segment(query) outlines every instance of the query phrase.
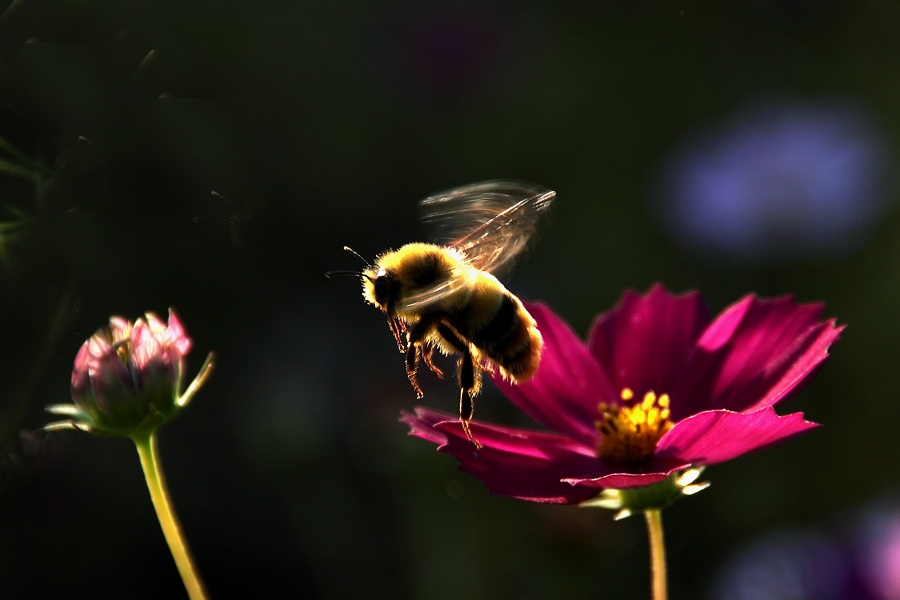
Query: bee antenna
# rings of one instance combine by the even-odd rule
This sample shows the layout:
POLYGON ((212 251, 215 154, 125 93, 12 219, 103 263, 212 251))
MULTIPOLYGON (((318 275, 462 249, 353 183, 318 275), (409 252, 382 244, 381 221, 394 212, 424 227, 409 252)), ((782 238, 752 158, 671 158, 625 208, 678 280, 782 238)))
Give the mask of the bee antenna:
POLYGON ((329 271, 325 273, 325 277, 329 278, 334 275, 348 275, 360 277, 368 277, 371 281, 371 277, 367 276, 365 273, 357 271, 329 271))
POLYGON ((351 248, 347 246, 342 247, 346 251, 351 253, 362 261, 367 267, 371 267, 371 264, 361 255, 351 248))

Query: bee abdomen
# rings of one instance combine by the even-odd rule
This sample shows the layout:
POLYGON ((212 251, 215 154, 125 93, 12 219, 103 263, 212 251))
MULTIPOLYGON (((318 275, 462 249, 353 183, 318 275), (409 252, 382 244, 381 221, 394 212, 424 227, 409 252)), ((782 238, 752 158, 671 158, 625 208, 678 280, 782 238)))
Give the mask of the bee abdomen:
POLYGON ((501 367, 503 374, 518 382, 529 379, 535 372, 539 363, 542 346, 542 340, 532 317, 524 308, 519 300, 507 291, 502 292, 493 294, 489 302, 487 298, 477 300, 470 304, 469 341, 487 358, 501 367))

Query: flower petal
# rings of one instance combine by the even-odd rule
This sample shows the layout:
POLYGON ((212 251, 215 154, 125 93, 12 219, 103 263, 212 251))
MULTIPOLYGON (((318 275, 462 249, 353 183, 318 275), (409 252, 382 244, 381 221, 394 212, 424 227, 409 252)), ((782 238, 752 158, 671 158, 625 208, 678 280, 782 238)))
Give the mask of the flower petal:
POLYGON ((591 330, 588 343, 589 350, 598 361, 617 392, 628 386, 639 399, 647 392, 667 393, 671 391, 677 378, 682 371, 700 334, 709 322, 708 312, 698 292, 691 292, 681 295, 672 295, 661 284, 656 284, 643 296, 632 290, 628 290, 613 310, 598 317, 591 330))
POLYGON ((678 422, 657 444, 657 456, 663 458, 669 457, 679 459, 694 465, 708 465, 727 461, 742 455, 784 442, 820 425, 804 420, 804 413, 794 413, 784 416, 777 415, 771 406, 748 413, 717 410, 702 412, 678 422))
POLYGON ((755 381, 753 386, 748 384, 747 395, 759 397, 757 402, 743 409, 743 412, 750 412, 766 406, 772 406, 801 390, 822 365, 829 355, 828 351, 830 346, 838 337, 844 326, 837 327, 834 319, 813 328, 798 338, 792 346, 787 348, 777 357, 770 362, 762 376, 755 381))
POLYGON ((71 377, 71 387, 74 393, 81 393, 88 388, 90 383, 89 376, 89 370, 91 358, 90 347, 90 341, 85 341, 77 353, 71 377))
POLYGON ((175 362, 188 353, 192 345, 192 341, 187 335, 174 309, 169 308, 169 314, 168 323, 166 331, 166 340, 169 351, 175 353, 173 356, 173 362, 175 362))
POLYGON ((158 361, 162 359, 163 346, 161 342, 165 341, 155 335, 151 325, 139 318, 134 324, 129 345, 129 349, 132 363, 132 367, 135 371, 135 378, 139 379, 143 370, 147 368, 150 363, 154 361, 158 361))
MULTIPOLYGON (((100 339, 99 343, 91 345, 91 357, 89 361, 89 377, 92 389, 93 399, 100 411, 105 412, 117 410, 121 406, 126 405, 136 396, 136 392, 132 375, 115 350, 100 339)), ((86 412, 91 413, 91 406, 80 406, 86 412)), ((73 394, 73 400, 78 402, 79 398, 73 394)))
POLYGON ((626 488, 647 486, 665 480, 675 472, 689 467, 691 463, 675 458, 656 459, 656 460, 640 469, 644 472, 639 473, 627 472, 627 468, 597 478, 577 478, 571 477, 563 480, 567 483, 595 488, 625 489, 626 488))
POLYGON ((591 448, 565 437, 552 434, 494 426, 472 421, 470 425, 473 435, 484 447, 478 450, 467 438, 457 417, 417 407, 414 414, 404 413, 400 420, 410 426, 410 434, 439 444, 438 450, 456 457, 460 462, 459 469, 473 475, 485 483, 490 493, 543 503, 576 503, 598 495, 599 489, 576 486, 563 482, 563 478, 598 476, 607 474, 591 448))
POLYGON ((505 381, 497 373, 492 376, 493 381, 509 400, 539 423, 592 447, 597 443, 599 436, 594 423, 599 417, 597 407, 600 402, 614 401, 618 396, 601 368, 580 339, 567 324, 543 304, 522 303, 535 319, 543 338, 544 345, 540 368, 531 380, 517 384, 505 381))
MULTIPOLYGON (((121 342, 130 338, 132 330, 132 323, 120 316, 111 316, 108 328, 108 340, 110 344, 121 342)), ((96 333, 100 334, 101 330, 96 333)))
POLYGON ((705 410, 718 409, 744 411, 776 403, 793 391, 826 358, 828 347, 837 337, 841 329, 834 326, 834 322, 822 323, 820 319, 824 307, 820 304, 797 305, 792 297, 764 300, 748 295, 724 311, 703 333, 687 365, 682 379, 669 392, 672 399, 672 417, 677 420, 705 410))

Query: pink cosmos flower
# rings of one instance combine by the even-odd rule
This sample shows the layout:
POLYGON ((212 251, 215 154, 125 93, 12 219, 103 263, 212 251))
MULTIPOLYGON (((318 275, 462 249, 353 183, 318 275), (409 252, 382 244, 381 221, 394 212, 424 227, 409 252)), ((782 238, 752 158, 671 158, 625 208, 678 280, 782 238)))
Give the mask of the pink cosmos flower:
POLYGON ((461 470, 480 478, 492 493, 543 503, 578 503, 597 496, 603 489, 622 489, 655 484, 684 469, 718 463, 786 441, 819 425, 804 420, 802 412, 779 416, 772 407, 799 390, 821 366, 842 329, 832 320, 822 321, 822 304, 798 305, 792 297, 764 300, 748 294, 711 321, 697 291, 673 296, 659 284, 643 295, 628 290, 614 310, 598 317, 585 345, 564 321, 543 304, 525 304, 537 322, 545 343, 541 365, 533 379, 515 386, 494 375, 495 383, 518 408, 554 433, 506 427, 471 421, 471 432, 484 448, 478 449, 467 438, 457 417, 420 407, 400 419, 410 427, 410 434, 438 444, 438 450, 457 457, 461 470))
POLYGON ((69 420, 49 424, 44 429, 77 428, 103 435, 129 435, 145 429, 153 429, 173 416, 184 407, 208 375, 211 364, 211 354, 198 376, 185 392, 181 393, 185 356, 193 345, 175 313, 170 308, 168 324, 150 312, 133 323, 119 316, 112 316, 108 326, 100 329, 82 345, 75 359, 71 382, 71 392, 74 404, 54 405, 47 408, 50 413, 68 416, 69 420))

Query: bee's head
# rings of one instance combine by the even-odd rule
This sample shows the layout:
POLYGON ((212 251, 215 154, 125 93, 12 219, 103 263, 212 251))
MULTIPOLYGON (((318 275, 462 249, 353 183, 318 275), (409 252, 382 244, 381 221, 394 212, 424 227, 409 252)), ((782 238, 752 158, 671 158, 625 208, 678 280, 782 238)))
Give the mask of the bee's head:
MULTIPOLYGON (((392 318, 394 317, 394 306, 400 294, 400 282, 394 268, 383 266, 380 259, 376 265, 371 264, 359 254, 345 245, 344 250, 350 252, 366 264, 366 268, 361 271, 331 271, 326 273, 326 278, 335 275, 351 275, 360 277, 363 285, 363 296, 368 303, 375 305, 392 318)), ((387 253, 392 257, 397 253, 387 253)))
POLYGON ((406 331, 403 321, 396 313, 395 307, 400 295, 401 286, 400 281, 394 269, 383 266, 380 259, 378 264, 373 266, 360 255, 348 247, 343 248, 359 258, 367 265, 363 271, 333 271, 326 273, 327 277, 338 274, 359 276, 363 286, 363 296, 368 303, 376 305, 382 311, 387 314, 389 326, 402 353, 406 351, 402 336, 406 331))
POLYGON ((393 306, 399 296, 400 288, 400 283, 394 272, 383 268, 376 270, 372 268, 362 272, 363 295, 368 302, 377 306, 383 311, 392 316, 393 306))

